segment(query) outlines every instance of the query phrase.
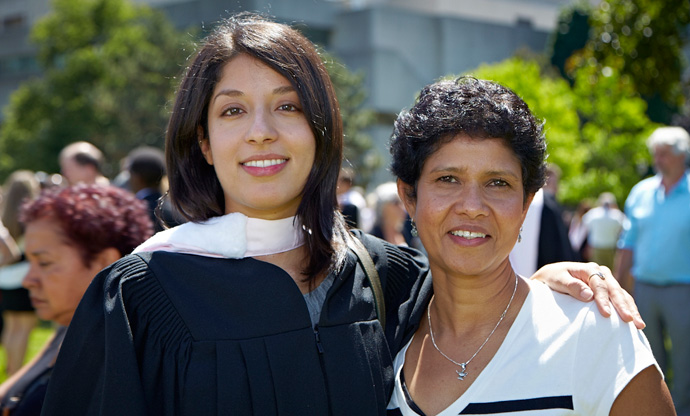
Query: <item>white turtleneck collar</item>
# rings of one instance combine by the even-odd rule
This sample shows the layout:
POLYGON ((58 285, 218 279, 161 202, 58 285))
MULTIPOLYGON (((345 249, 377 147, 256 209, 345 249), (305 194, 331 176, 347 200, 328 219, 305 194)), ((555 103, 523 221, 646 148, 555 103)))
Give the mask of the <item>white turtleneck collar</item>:
POLYGON ((212 218, 200 223, 189 222, 157 233, 135 249, 132 253, 155 251, 164 251, 177 252, 212 257, 239 258, 252 257, 279 253, 291 250, 304 245, 304 232, 301 224, 295 216, 277 220, 265 220, 248 217, 240 213, 231 213, 226 215, 212 218))

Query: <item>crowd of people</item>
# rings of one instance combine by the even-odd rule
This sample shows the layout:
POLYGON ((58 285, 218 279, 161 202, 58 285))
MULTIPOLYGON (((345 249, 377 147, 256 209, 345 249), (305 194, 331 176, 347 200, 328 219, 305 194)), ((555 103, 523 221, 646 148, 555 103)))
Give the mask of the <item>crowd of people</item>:
MULTIPOLYGON (((687 207, 687 173, 674 164, 689 152, 687 142, 654 138, 649 142, 663 179, 634 189, 623 216, 609 194, 600 195, 599 206, 577 217, 583 227, 578 238, 573 225, 569 233, 554 205, 559 170, 547 164, 543 127, 516 93, 496 83, 467 77, 425 86, 413 107, 397 116, 391 142, 393 182, 381 184, 369 196, 359 192, 352 168, 342 168, 343 126, 333 85, 314 45, 296 29, 248 13, 227 19, 205 39, 181 78, 166 133, 165 150, 148 147, 135 148, 122 162, 122 172, 111 180, 102 173, 103 153, 85 140, 67 145, 59 155, 62 176, 28 173, 39 184, 16 205, 17 233, 9 219, 1 231, 2 270, 22 261, 25 269, 21 282, 29 331, 38 319, 54 322, 57 330, 41 352, 25 365, 13 357, 13 375, 0 386, 0 407, 6 415, 194 415, 233 414, 366 415, 485 414, 552 409, 553 414, 672 415, 676 411, 664 377, 666 365, 652 336, 650 349, 636 306, 611 273, 613 267, 628 289, 629 275, 650 299, 667 285, 690 285, 683 271, 664 280, 643 280, 647 270, 657 279, 657 271, 637 258, 649 246, 650 220, 662 192, 673 210, 687 207), (553 262, 577 259, 573 241, 586 245, 594 263, 553 262), (571 254, 555 252, 556 241, 571 254), (618 228, 604 221, 616 217, 618 228)), ((667 315, 651 311, 659 306, 637 300, 644 316, 655 321, 646 330, 666 330, 667 315)), ((682 369, 673 367, 672 392, 678 414, 684 412, 682 369)), ((660 213, 663 226, 683 226, 660 213)), ((25 344, 26 328, 15 336, 25 344)), ((679 239, 674 250, 690 247, 679 239)))

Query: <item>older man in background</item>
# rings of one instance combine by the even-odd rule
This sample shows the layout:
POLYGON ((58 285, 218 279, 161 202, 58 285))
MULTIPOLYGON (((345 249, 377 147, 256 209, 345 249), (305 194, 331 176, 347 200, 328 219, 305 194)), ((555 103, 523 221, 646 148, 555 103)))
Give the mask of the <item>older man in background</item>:
POLYGON ((63 148, 59 156, 59 162, 62 176, 72 185, 80 183, 89 184, 108 185, 109 181, 102 172, 104 161, 103 153, 95 146, 89 142, 79 141, 70 144, 63 148))
POLYGON ((619 240, 615 275, 621 279, 623 286, 633 293, 641 314, 647 325, 645 332, 657 360, 669 379, 671 391, 678 415, 690 415, 690 173, 686 165, 690 151, 690 136, 686 130, 680 127, 663 127, 654 131, 647 141, 648 147, 653 156, 657 175, 642 181, 633 187, 625 203, 626 224, 619 240), (670 345, 664 342, 667 335, 670 345))

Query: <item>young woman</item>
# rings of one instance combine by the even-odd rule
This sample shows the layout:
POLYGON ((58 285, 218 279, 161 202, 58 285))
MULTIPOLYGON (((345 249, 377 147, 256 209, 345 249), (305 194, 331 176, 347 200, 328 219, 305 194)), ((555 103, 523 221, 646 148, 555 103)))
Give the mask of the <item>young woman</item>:
MULTIPOLYGON (((46 414, 142 415, 147 414, 213 415, 218 414, 383 415, 392 389, 392 358, 416 328, 429 292, 427 260, 419 253, 356 232, 354 238, 363 242, 377 270, 385 300, 385 309, 379 317, 375 292, 357 256, 347 248, 354 241, 337 209, 336 188, 342 153, 342 125, 333 86, 314 46, 300 33, 284 25, 245 15, 226 20, 206 41, 189 66, 179 88, 167 132, 166 152, 172 202, 190 222, 157 234, 135 252, 98 275, 73 319, 46 399, 46 414)), ((582 265, 585 278, 599 268, 595 265, 582 265)))

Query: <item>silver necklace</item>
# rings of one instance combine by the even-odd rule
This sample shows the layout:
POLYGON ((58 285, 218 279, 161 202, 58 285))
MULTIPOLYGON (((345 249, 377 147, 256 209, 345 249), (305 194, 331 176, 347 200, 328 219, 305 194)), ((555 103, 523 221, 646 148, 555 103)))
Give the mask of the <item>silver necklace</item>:
POLYGON ((496 325, 481 345, 471 357, 467 361, 460 363, 454 360, 447 355, 437 346, 431 324, 430 311, 434 298, 431 299, 427 312, 429 331, 432 343, 435 349, 445 358, 462 369, 456 371, 459 380, 463 380, 468 374, 466 367, 476 356, 490 339, 506 315, 511 305, 515 295, 518 283, 518 279, 517 274, 514 273, 515 277, 515 284, 513 292, 507 306, 501 315, 496 325))

